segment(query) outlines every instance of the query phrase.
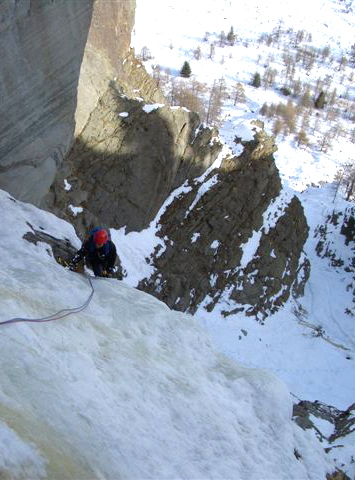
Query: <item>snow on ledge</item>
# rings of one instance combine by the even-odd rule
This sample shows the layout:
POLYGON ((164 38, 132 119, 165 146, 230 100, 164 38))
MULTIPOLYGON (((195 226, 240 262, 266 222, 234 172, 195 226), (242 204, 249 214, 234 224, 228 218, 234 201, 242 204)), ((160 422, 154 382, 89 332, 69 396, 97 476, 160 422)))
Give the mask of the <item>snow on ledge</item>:
POLYGON ((243 142, 252 141, 254 138, 255 133, 260 132, 262 129, 256 125, 252 123, 254 121, 252 120, 251 120, 247 122, 241 122, 237 124, 233 133, 238 137, 240 137, 243 142))
POLYGON ((149 114, 151 112, 165 106, 166 105, 157 103, 155 104, 149 104, 142 107, 145 112, 149 114))
POLYGON ((81 207, 76 207, 72 205, 69 205, 69 209, 70 209, 74 216, 78 216, 76 215, 83 212, 83 208, 81 207))
POLYGON ((72 187, 70 183, 66 180, 68 179, 64 179, 64 188, 66 191, 70 191, 72 187))

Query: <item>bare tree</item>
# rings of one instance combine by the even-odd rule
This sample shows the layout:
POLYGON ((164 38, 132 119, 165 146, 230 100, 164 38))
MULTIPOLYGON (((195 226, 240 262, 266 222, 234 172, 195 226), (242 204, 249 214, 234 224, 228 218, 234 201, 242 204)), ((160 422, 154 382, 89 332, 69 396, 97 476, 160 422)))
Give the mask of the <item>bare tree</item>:
POLYGON ((175 80, 174 85, 174 105, 182 106, 186 108, 199 114, 202 119, 205 115, 205 111, 204 96, 207 90, 206 85, 197 81, 195 78, 191 80, 175 80))
POLYGON ((209 97, 208 102, 206 117, 206 124, 219 124, 220 116, 222 112, 223 102, 227 95, 227 88, 225 80, 222 78, 217 81, 215 80, 211 89, 209 97))
POLYGON ((200 60, 202 55, 201 48, 202 47, 198 46, 194 49, 193 54, 193 55, 196 60, 200 60))
POLYGON ((296 110, 293 104, 292 100, 288 100, 287 105, 286 104, 284 116, 286 129, 289 133, 293 133, 295 129, 296 117, 296 110))
POLYGON ((326 153, 328 151, 332 144, 332 136, 331 131, 327 131, 325 132, 324 132, 318 144, 320 152, 326 153))
POLYGON ((294 96, 297 97, 300 95, 302 88, 302 84, 300 79, 299 77, 296 81, 292 81, 291 84, 291 86, 293 93, 294 96))
POLYGON ((221 31, 220 35, 219 33, 219 45, 220 47, 224 47, 226 45, 227 39, 224 31, 221 31))
POLYGON ((243 85, 239 82, 233 87, 234 91, 234 105, 236 105, 238 103, 244 103, 246 102, 246 98, 245 91, 243 85))
POLYGON ((155 65, 153 66, 152 67, 153 73, 152 75, 154 80, 155 80, 157 87, 161 87, 162 85, 162 67, 159 65, 155 65))
POLYGON ((208 58, 212 60, 213 60, 213 59, 215 55, 215 47, 214 43, 211 43, 210 46, 210 52, 208 58))
POLYGON ((275 80, 278 73, 277 70, 269 67, 265 70, 263 77, 264 88, 266 89, 269 88, 275 84, 275 80))
POLYGON ((143 61, 147 61, 153 58, 150 51, 148 47, 144 46, 143 47, 141 50, 140 57, 142 60, 143 61))
POLYGON ((338 181, 338 185, 343 187, 347 202, 348 200, 354 200, 355 196, 355 166, 352 162, 348 164, 344 165, 343 169, 337 173, 336 180, 338 181))
POLYGON ((284 127, 284 123, 282 119, 278 118, 277 118, 274 123, 272 129, 273 134, 276 136, 278 136, 282 131, 284 127))
POLYGON ((307 136, 307 134, 305 130, 301 129, 296 136, 297 145, 300 146, 308 146, 309 144, 309 140, 307 136))
POLYGON ((309 87, 308 87, 303 94, 300 99, 299 104, 303 107, 307 108, 311 107, 312 103, 311 98, 310 91, 309 87))

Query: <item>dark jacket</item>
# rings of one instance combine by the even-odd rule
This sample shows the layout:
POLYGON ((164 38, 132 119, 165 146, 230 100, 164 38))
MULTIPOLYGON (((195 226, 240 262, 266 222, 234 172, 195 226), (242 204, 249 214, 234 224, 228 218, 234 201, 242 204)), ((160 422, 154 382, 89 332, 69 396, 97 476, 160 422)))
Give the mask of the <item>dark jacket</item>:
POLYGON ((116 259, 117 255, 116 248, 113 242, 110 240, 99 249, 96 248, 94 242, 92 235, 88 240, 83 243, 82 247, 78 251, 71 261, 71 265, 75 265, 81 261, 85 257, 88 262, 93 266, 99 264, 103 267, 104 270, 109 270, 113 269, 116 259))

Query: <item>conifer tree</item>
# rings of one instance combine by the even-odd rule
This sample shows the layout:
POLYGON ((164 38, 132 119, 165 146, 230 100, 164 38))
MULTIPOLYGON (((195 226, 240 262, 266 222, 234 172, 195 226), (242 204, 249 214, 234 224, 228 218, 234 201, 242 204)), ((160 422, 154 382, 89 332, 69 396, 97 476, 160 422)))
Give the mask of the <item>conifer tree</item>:
POLYGON ((326 101, 326 95, 324 91, 321 91, 317 98, 315 102, 315 108, 319 109, 323 109, 325 105, 326 101))
POLYGON ((251 85, 256 88, 259 88, 261 85, 261 78, 259 73, 257 71, 254 75, 251 85))
POLYGON ((185 78, 189 78, 190 77, 192 72, 191 73, 191 68, 188 61, 185 61, 180 72, 180 76, 185 78))
POLYGON ((232 47, 235 44, 236 36, 234 32, 233 26, 231 26, 231 28, 228 34, 227 35, 227 40, 232 47))

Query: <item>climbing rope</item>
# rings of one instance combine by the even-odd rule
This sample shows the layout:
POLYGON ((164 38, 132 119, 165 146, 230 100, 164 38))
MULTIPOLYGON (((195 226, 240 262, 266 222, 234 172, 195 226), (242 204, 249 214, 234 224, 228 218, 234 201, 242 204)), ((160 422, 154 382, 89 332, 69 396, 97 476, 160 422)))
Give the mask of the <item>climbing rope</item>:
POLYGON ((88 306, 94 294, 94 288, 90 277, 88 276, 87 278, 90 284, 91 292, 89 296, 83 305, 73 308, 69 309, 69 308, 61 310, 53 314, 46 317, 38 318, 24 318, 18 317, 3 321, 0 322, 0 326, 3 325, 15 323, 20 322, 47 322, 57 320, 82 311, 88 306))

